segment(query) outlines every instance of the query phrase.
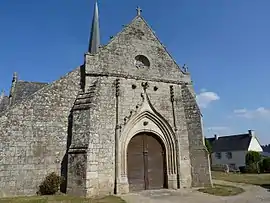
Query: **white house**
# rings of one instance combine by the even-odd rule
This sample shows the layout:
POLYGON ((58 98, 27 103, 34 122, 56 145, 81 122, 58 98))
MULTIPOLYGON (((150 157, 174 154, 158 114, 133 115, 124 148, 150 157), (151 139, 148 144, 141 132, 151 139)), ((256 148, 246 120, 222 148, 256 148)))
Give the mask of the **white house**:
POLYGON ((253 130, 248 130, 248 133, 244 134, 233 135, 227 136, 222 136, 218 137, 216 134, 214 138, 207 138, 207 139, 212 147, 212 155, 211 153, 212 166, 219 165, 223 165, 228 164, 230 168, 237 168, 241 166, 245 166, 245 158, 248 151, 254 151, 263 152, 263 150, 253 130))

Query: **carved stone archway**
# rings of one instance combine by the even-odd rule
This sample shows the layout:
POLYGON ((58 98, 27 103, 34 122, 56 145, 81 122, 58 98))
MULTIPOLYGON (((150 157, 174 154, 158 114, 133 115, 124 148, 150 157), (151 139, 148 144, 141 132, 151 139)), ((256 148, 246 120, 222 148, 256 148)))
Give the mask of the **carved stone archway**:
POLYGON ((129 193, 129 187, 127 175, 127 151, 128 145, 131 139, 136 135, 140 133, 152 133, 156 135, 163 143, 165 148, 166 154, 167 183, 166 184, 168 188, 173 189, 177 189, 177 147, 175 135, 172 128, 166 120, 155 110, 151 104, 149 98, 145 92, 143 102, 141 106, 135 114, 130 119, 126 124, 122 130, 119 142, 118 161, 119 159, 118 172, 118 186, 121 193, 129 193))

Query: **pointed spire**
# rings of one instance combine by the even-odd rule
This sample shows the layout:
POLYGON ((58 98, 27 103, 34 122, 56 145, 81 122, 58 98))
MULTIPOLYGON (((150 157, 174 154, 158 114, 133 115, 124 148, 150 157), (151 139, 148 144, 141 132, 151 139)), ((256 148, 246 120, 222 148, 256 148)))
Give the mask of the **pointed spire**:
POLYGON ((95 4, 93 19, 92 22, 92 26, 91 30, 89 46, 88 51, 89 53, 94 54, 98 52, 100 45, 100 35, 99 22, 99 18, 98 5, 97 0, 95 4))

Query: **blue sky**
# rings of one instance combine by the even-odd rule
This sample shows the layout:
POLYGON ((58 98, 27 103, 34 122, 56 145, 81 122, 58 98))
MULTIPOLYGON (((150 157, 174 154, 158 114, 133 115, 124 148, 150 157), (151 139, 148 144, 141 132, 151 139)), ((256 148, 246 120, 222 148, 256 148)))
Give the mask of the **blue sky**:
MULTIPOLYGON (((161 0, 150 1, 140 0, 135 1, 117 0, 112 1, 101 0, 99 2, 102 43, 107 43, 110 36, 114 35, 122 29, 122 25, 128 24, 136 14, 136 5, 142 7, 144 17, 179 64, 188 64, 193 79, 198 101, 201 107, 204 117, 204 125, 205 135, 209 136, 215 133, 222 134, 247 132, 248 128, 255 130, 262 144, 270 143, 269 133, 270 129, 270 92, 266 90, 270 85, 269 77, 270 73, 270 28, 269 24, 270 14, 269 10, 270 0, 253 1, 249 0, 178 0, 165 1, 161 0)), ((87 50, 94 0, 48 0, 44 1, 38 0, 8 0, 0 2, 0 89, 2 88, 8 93, 12 77, 14 71, 18 72, 19 79, 23 80, 51 82, 83 63, 83 54, 87 50)))

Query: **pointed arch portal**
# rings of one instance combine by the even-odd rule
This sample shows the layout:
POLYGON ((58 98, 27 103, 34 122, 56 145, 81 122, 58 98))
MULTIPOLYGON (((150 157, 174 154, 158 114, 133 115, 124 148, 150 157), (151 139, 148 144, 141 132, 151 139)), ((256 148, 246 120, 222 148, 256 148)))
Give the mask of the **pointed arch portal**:
POLYGON ((119 141, 119 174, 117 174, 119 181, 122 185, 126 185, 125 190, 126 191, 165 188, 177 188, 177 165, 178 161, 176 138, 174 132, 169 124, 152 106, 146 93, 145 95, 143 103, 136 113, 127 123, 121 131, 121 135, 119 141))
POLYGON ((165 147, 161 140, 155 134, 151 133, 139 133, 133 137, 130 141, 128 145, 127 154, 127 173, 130 191, 134 191, 152 189, 157 189, 166 188, 167 184, 166 177, 167 177, 166 170, 166 156, 165 147))

